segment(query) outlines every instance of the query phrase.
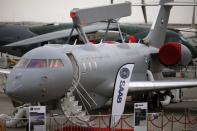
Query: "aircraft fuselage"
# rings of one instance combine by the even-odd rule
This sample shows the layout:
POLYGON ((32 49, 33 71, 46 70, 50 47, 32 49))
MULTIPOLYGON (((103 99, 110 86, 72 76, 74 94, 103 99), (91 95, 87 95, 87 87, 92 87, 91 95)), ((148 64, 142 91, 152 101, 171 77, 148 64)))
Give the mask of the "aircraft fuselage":
POLYGON ((72 85, 74 79, 80 83, 88 92, 95 101, 98 107, 102 106, 113 94, 113 90, 115 79, 117 73, 119 68, 123 65, 127 63, 133 63, 135 64, 131 81, 142 81, 147 80, 146 76, 146 72, 148 68, 148 62, 150 53, 155 53, 158 49, 138 43, 134 44, 120 43, 109 44, 103 43, 96 45, 89 44, 81 45, 48 45, 31 50, 22 57, 21 61, 24 60, 24 62, 19 62, 9 76, 6 87, 7 94, 16 99, 21 101, 28 102, 44 102, 49 101, 55 99, 60 99, 68 90, 72 85), (61 59, 63 66, 57 64, 51 67, 51 61, 56 61, 61 59), (40 66, 36 64, 40 62, 40 66))

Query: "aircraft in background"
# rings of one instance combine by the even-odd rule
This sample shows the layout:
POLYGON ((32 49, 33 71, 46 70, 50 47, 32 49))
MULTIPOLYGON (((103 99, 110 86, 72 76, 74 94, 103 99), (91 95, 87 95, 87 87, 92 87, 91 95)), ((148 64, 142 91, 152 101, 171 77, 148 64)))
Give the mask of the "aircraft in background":
MULTIPOLYGON (((131 80, 129 84, 129 93, 135 94, 137 92, 148 93, 151 97, 153 92, 157 92, 161 90, 169 90, 182 88, 197 87, 197 80, 167 81, 157 81, 161 76, 161 71, 164 65, 178 64, 187 65, 193 57, 189 49, 184 45, 176 43, 172 43, 164 44, 166 29, 171 8, 174 3, 168 3, 174 0, 160 0, 160 7, 159 14, 154 22, 148 35, 141 41, 137 43, 125 43, 123 37, 121 39, 123 43, 114 42, 109 44, 108 42, 102 41, 98 44, 92 44, 85 33, 85 30, 91 32, 91 30, 96 28, 84 27, 83 29, 80 24, 85 22, 88 24, 102 20, 119 18, 125 16, 130 15, 130 3, 123 3, 119 4, 93 8, 83 9, 74 9, 71 11, 71 15, 74 25, 67 39, 73 41, 71 37, 76 36, 77 32, 80 39, 75 39, 73 45, 65 44, 50 44, 33 49, 25 54, 9 74, 6 85, 6 94, 15 100, 34 105, 46 105, 50 109, 59 109, 60 106, 65 116, 77 115, 78 119, 72 119, 72 122, 87 126, 89 118, 83 113, 82 108, 86 111, 102 107, 113 95, 115 78, 118 71, 121 66, 127 63, 132 63, 134 66, 132 73, 131 80), (76 45, 77 41, 82 41, 85 43, 83 44, 76 45), (91 17, 95 11, 97 12, 97 17, 91 17), (112 12, 105 15, 103 12, 112 12)), ((33 43, 37 43, 50 40, 53 38, 59 38, 66 32, 64 31, 57 34, 47 34, 28 39, 8 45, 9 46, 15 46, 28 45, 33 43)), ((166 92, 164 100, 160 100, 158 96, 155 101, 159 101, 164 105, 169 104, 172 98, 170 94, 166 92)), ((15 126, 19 119, 7 120, 6 125, 15 126)), ((20 116, 24 114, 24 108, 19 108, 15 117, 20 116)))
MULTIPOLYGON (((0 28, 1 39, 0 43, 1 45, 5 44, 6 45, 10 43, 16 42, 24 39, 33 37, 33 36, 46 34, 50 32, 54 32, 61 31, 64 29, 68 29, 72 28, 72 24, 63 24, 57 25, 52 24, 48 25, 45 25, 33 27, 29 28, 21 26, 16 27, 14 26, 3 27, 4 29, 0 28), (9 35, 10 39, 7 39, 9 35), (16 33, 16 29, 18 33, 16 33)), ((125 41, 125 42, 129 42, 131 37, 132 38, 131 42, 137 42, 142 39, 148 34, 149 30, 149 26, 139 25, 134 25, 127 23, 120 23, 120 28, 123 34, 125 41)), ((164 43, 173 42, 177 42, 182 44, 188 47, 190 50, 194 59, 197 55, 197 49, 190 44, 186 39, 176 32, 172 30, 167 30, 165 41, 164 43)), ((49 42, 45 41, 44 42, 32 44, 33 45, 24 45, 16 47, 1 47, 0 50, 1 52, 6 53, 17 56, 21 56, 30 50, 48 43, 49 42)), ((96 30, 92 29, 92 32, 88 33, 87 36, 90 40, 92 42, 96 43, 100 43, 101 39, 103 38, 105 34, 105 30, 102 28, 97 28, 95 25, 95 29, 96 30)), ((117 30, 117 26, 113 25, 115 26, 111 28, 110 29, 106 38, 106 41, 121 41, 119 33, 117 30)), ((59 40, 58 42, 64 43, 67 39, 69 35, 65 36, 63 37, 65 38, 58 38, 59 40)), ((107 23, 103 22, 104 23, 99 23, 99 24, 103 25, 104 29, 107 25, 107 23)), ((76 36, 72 38, 76 40, 76 36)), ((71 30, 67 31, 68 32, 71 30)))
MULTIPOLYGON (((37 26, 30 27, 24 26, 7 25, 0 27, 0 44, 1 46, 5 45, 22 40, 36 36, 55 32, 64 30, 66 31, 64 32, 69 32, 71 30, 67 31, 67 29, 71 29, 73 25, 72 23, 68 23, 64 24, 52 24, 37 26)), ((143 25, 138 25, 126 23, 120 23, 120 28, 123 34, 123 36, 125 40, 125 42, 137 42, 142 39, 148 34, 150 27, 151 26, 143 25)), ((26 45, 15 47, 2 47, 0 48, 0 52, 6 53, 17 56, 21 56, 30 50, 48 43, 56 43, 56 42, 64 44, 67 40, 68 37, 68 33, 65 33, 66 34, 63 38, 59 38, 56 41, 52 40, 50 41, 52 42, 44 41, 40 43, 33 43, 35 44, 24 46, 26 45)), ((184 37, 172 29, 168 29, 166 34, 165 43, 172 42, 177 42, 182 44, 188 47, 190 50, 194 59, 195 58, 197 57, 197 49, 190 44, 184 37)), ((93 27, 96 29, 92 29, 91 32, 88 32, 87 36, 90 40, 92 42, 96 43, 100 43, 101 39, 104 37, 105 33, 105 29, 107 25, 107 22, 102 22, 97 26, 101 27, 102 24, 103 28, 99 28, 95 26, 93 27)), ((118 28, 116 24, 114 24, 110 29, 107 36, 106 37, 106 41, 121 41, 120 34, 119 36, 118 28)), ((76 40, 76 36, 72 38, 76 40)), ((80 41, 77 42, 80 43, 80 41)))

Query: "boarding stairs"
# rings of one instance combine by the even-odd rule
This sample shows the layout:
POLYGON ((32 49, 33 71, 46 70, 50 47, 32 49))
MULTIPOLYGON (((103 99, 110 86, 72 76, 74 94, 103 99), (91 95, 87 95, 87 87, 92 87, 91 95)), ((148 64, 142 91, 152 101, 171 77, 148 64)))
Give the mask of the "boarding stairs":
POLYGON ((92 105, 88 102, 87 97, 91 97, 85 89, 81 86, 80 79, 81 73, 80 75, 80 70, 79 65, 75 57, 72 53, 67 53, 67 55, 69 58, 71 60, 74 72, 73 75, 72 85, 65 94, 65 96, 60 100, 60 104, 63 112, 66 117, 68 117, 68 120, 72 123, 77 125, 86 127, 93 126, 94 124, 94 122, 90 122, 90 118, 88 115, 86 104, 87 106, 87 103, 90 108, 91 106, 92 105), (75 96, 77 96, 78 100, 77 100, 75 96), (81 92, 83 89, 83 93, 81 92), (81 89, 78 88, 82 87, 81 88, 81 89), (81 101, 78 101, 79 99, 81 101))
POLYGON ((73 93, 75 89, 74 87, 71 87, 67 93, 66 91, 65 97, 61 99, 61 104, 62 110, 65 116, 69 118, 68 119, 71 123, 79 126, 90 127, 94 125, 95 124, 94 122, 90 122, 90 116, 88 116, 88 111, 87 113, 85 106, 83 111, 83 106, 79 104, 79 103, 78 99, 77 101, 73 93))

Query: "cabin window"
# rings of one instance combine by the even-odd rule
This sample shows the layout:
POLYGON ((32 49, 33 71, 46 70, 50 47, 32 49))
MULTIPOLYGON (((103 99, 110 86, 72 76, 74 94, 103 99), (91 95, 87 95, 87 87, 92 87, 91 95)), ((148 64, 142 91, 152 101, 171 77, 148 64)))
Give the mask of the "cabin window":
POLYGON ((15 67, 16 68, 25 68, 29 61, 29 59, 26 59, 22 58, 17 64, 15 67))
POLYGON ((47 60, 45 59, 31 59, 28 65, 27 64, 27 68, 46 68, 47 66, 47 60))
POLYGON ((49 63, 48 67, 51 68, 59 68, 64 67, 64 65, 61 59, 49 59, 49 63))

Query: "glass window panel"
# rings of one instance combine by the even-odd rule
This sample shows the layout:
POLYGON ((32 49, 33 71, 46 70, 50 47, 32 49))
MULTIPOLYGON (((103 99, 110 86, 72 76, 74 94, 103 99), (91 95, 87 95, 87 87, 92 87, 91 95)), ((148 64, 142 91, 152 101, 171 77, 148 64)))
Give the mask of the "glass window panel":
POLYGON ((49 68, 59 68, 64 67, 64 65, 61 59, 49 59, 49 68))
POLYGON ((47 64, 47 60, 45 59, 31 59, 28 65, 27 64, 27 68, 45 68, 47 64))
POLYGON ((17 64, 15 67, 16 68, 25 68, 29 61, 29 59, 26 59, 22 58, 17 64))

